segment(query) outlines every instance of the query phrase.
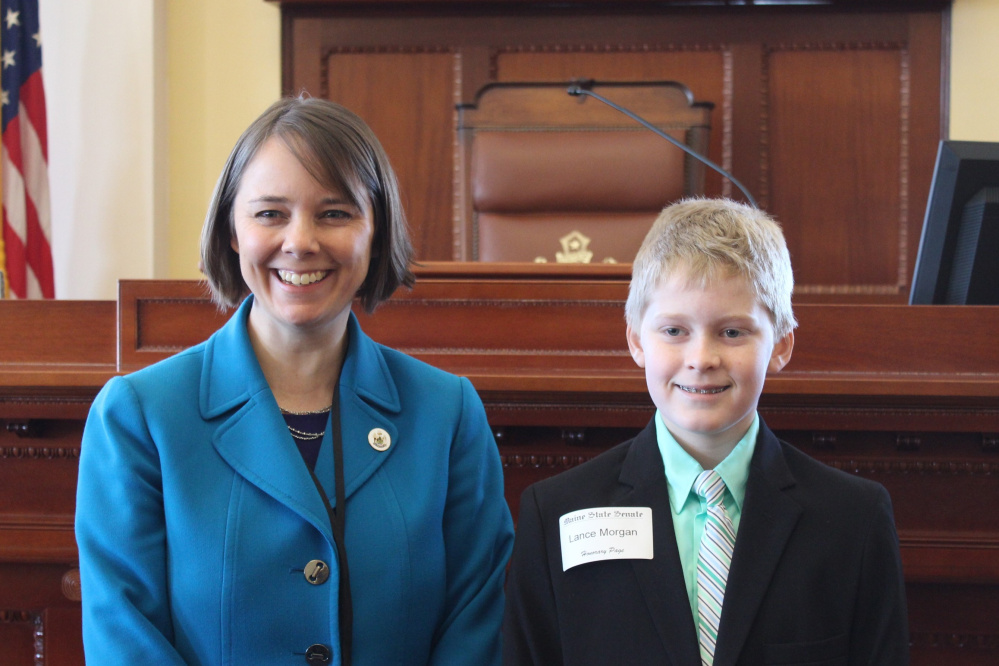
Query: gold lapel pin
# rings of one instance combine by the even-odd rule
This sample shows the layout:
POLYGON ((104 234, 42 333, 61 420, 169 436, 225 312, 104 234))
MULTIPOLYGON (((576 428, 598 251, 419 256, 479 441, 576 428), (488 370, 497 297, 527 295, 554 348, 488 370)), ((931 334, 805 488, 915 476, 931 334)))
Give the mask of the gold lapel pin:
POLYGON ((368 441, 372 448, 378 451, 383 452, 387 450, 391 445, 391 437, 388 432, 381 428, 373 428, 368 434, 368 441))

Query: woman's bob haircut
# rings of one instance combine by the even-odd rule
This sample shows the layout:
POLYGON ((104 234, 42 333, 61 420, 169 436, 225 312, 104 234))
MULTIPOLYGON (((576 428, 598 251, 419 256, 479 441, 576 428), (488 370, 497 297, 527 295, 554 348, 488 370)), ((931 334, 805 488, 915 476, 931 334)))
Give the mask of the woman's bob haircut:
POLYGON ((250 125, 236 143, 217 182, 202 230, 201 249, 202 268, 215 301, 220 307, 236 307, 248 294, 249 290, 241 274, 238 254, 231 248, 234 229, 233 204, 245 170, 263 144, 271 137, 279 137, 318 183, 331 190, 340 192, 359 208, 371 206, 374 227, 369 270, 357 294, 366 312, 371 313, 401 285, 411 287, 416 279, 411 268, 413 253, 396 177, 384 150, 372 131, 357 115, 340 105, 326 100, 301 96, 278 100, 250 125))

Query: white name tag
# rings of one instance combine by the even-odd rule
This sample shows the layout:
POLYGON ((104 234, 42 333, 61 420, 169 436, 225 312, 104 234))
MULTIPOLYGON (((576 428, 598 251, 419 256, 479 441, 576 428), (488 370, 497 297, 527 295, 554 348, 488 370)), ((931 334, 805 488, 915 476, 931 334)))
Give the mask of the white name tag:
POLYGON ((613 559, 653 559, 653 541, 652 512, 650 507, 598 507, 575 511, 561 516, 559 520, 563 572, 582 563, 613 559))

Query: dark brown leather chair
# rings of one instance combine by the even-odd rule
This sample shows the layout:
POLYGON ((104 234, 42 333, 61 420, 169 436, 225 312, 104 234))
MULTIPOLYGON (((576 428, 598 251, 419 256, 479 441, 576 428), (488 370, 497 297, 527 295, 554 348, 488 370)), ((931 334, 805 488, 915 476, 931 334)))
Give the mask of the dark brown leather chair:
MULTIPOLYGON (((456 188, 455 259, 467 261, 541 261, 571 263, 630 262, 660 209, 682 196, 703 193, 704 167, 699 161, 616 110, 595 99, 567 95, 568 83, 491 83, 479 90, 474 104, 458 105, 458 126, 461 184, 456 188)), ((608 83, 594 81, 591 90, 632 111, 702 154, 706 153, 712 103, 694 102, 690 90, 675 82, 608 83)))

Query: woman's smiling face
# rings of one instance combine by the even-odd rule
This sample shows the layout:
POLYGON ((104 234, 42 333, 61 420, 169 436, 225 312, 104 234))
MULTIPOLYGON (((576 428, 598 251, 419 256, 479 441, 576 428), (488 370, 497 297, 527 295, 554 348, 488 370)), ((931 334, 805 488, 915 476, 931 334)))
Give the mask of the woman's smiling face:
POLYGON ((280 137, 272 136, 263 144, 245 169, 233 205, 234 233, 232 247, 239 255, 241 275, 254 296, 251 325, 305 332, 334 326, 333 330, 342 331, 355 295, 367 276, 374 230, 370 201, 364 201, 362 208, 354 205, 347 194, 329 189, 317 182, 280 137))

